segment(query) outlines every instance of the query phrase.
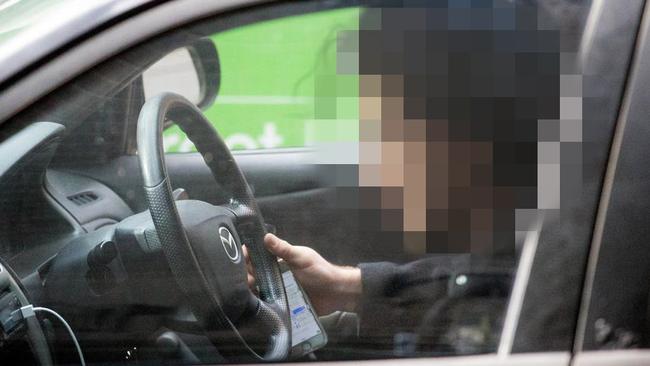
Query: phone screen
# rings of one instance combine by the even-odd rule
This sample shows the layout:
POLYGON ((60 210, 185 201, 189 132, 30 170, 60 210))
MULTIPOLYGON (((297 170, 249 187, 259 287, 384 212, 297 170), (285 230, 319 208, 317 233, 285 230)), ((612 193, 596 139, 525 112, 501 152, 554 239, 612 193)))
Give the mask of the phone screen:
POLYGON ((289 307, 292 327, 292 340, 291 344, 294 354, 298 353, 303 354, 310 352, 325 345, 326 341, 326 336, 316 316, 304 294, 294 277, 291 271, 287 270, 282 273, 289 307))

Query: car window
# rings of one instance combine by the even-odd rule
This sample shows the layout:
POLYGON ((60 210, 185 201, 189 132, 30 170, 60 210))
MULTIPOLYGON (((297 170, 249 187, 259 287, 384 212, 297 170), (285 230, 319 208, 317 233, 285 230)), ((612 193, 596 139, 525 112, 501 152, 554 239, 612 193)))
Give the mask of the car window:
MULTIPOLYGON (((283 17, 236 27, 207 36, 219 51, 221 83, 217 97, 203 112, 232 150, 312 146, 311 165, 318 167, 330 166, 336 195, 335 210, 353 212, 357 220, 340 228, 353 246, 341 253, 340 242, 327 247, 312 243, 321 254, 357 264, 380 284, 365 284, 375 295, 359 304, 361 340, 351 340, 360 349, 383 355, 466 354, 493 352, 498 347, 517 261, 527 237, 539 230, 543 211, 550 216, 559 210, 563 155, 581 147, 580 93, 580 78, 560 72, 559 32, 552 28, 536 31, 518 30, 518 6, 502 2, 482 9, 463 7, 345 8, 283 17), (352 177, 343 169, 353 163, 352 177), (570 91, 560 96, 561 84, 570 91)), ((195 146, 174 124, 163 133, 167 152, 194 152, 195 146)), ((167 73, 160 73, 160 81, 172 80, 167 73)), ((275 220, 274 211, 266 216, 275 220)))
POLYGON ((565 35, 557 11, 531 2, 491 1, 368 3, 352 7, 334 2, 289 2, 203 19, 153 38, 119 54, 50 95, 40 110, 23 118, 65 125, 48 150, 35 179, 38 194, 20 195, 11 190, 4 209, 20 207, 0 236, 14 243, 28 227, 45 222, 45 234, 25 237, 25 244, 0 249, 26 277, 34 272, 36 296, 68 318, 91 362, 104 363, 138 359, 153 363, 210 363, 313 360, 330 361, 510 353, 528 279, 542 228, 560 219, 569 198, 581 195, 583 166, 582 75, 577 66, 577 34, 565 35), (32 206, 12 201, 38 197, 48 195, 32 206), (199 108, 209 123, 207 128, 196 115, 199 108), (28 248, 43 249, 32 260, 28 248), (156 131, 162 125, 163 153, 156 131), (256 150, 254 154, 233 154, 241 150, 256 150))

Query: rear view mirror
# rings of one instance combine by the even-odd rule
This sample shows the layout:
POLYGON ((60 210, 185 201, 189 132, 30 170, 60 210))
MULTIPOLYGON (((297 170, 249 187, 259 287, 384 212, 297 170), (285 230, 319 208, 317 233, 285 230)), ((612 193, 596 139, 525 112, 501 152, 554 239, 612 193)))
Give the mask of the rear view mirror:
POLYGON ((164 92, 173 92, 182 95, 202 109, 211 105, 216 97, 220 83, 220 70, 218 53, 214 44, 210 39, 201 39, 192 44, 175 50, 167 54, 149 67, 142 75, 145 100, 164 92))

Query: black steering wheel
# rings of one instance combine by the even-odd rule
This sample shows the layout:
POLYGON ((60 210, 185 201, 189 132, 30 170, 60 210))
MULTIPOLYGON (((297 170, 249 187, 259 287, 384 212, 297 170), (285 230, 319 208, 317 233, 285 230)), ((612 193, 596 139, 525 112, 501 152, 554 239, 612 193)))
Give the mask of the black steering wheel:
POLYGON ((222 139, 197 107, 182 96, 171 93, 164 93, 146 102, 140 112, 137 130, 137 144, 146 197, 161 247, 178 286, 182 289, 193 312, 206 334, 223 353, 229 340, 234 340, 232 351, 243 347, 254 357, 263 360, 282 360, 288 356, 290 348, 290 333, 288 305, 283 282, 276 257, 264 249, 263 238, 266 232, 262 217, 247 182, 222 139), (163 126, 167 120, 174 121, 194 144, 211 171, 219 187, 230 198, 226 204, 219 206, 196 200, 174 201, 166 167, 162 139, 163 126), (247 245, 259 288, 259 298, 248 288, 245 260, 242 256, 242 239, 247 245))

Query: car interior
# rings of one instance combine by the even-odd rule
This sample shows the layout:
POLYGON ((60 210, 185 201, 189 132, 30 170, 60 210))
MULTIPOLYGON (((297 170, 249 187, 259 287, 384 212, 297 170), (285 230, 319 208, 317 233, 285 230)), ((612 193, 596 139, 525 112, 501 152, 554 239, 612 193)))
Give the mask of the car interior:
MULTIPOLYGON (((259 239, 269 231, 289 241, 313 248, 329 261, 341 265, 387 261, 404 264, 423 257, 403 249, 402 230, 387 230, 381 202, 386 199, 379 190, 360 188, 358 166, 353 160, 328 162, 329 155, 309 146, 245 150, 229 149, 219 129, 205 115, 210 107, 221 100, 229 76, 222 47, 211 37, 235 29, 303 14, 340 10, 340 5, 318 2, 278 6, 236 13, 215 20, 211 18, 159 35, 98 65, 53 92, 9 122, 0 132, 0 314, 14 320, 1 324, 0 357, 28 364, 48 359, 56 364, 76 364, 79 344, 88 364, 158 364, 235 363, 290 359, 285 348, 289 334, 281 317, 287 305, 277 260, 265 251, 259 239), (256 291, 249 290, 236 244, 233 254, 209 243, 221 234, 219 227, 227 227, 240 244, 248 245, 259 283, 256 291), (63 324, 50 315, 41 322, 42 334, 26 334, 28 327, 15 322, 16 310, 29 303, 55 310, 74 329, 75 341, 63 324), (147 73, 180 51, 187 67, 182 80, 193 80, 197 85, 172 86, 173 82, 148 79, 147 73), (179 132, 191 141, 191 152, 173 152, 165 145, 170 131, 179 132), (50 355, 42 355, 36 340, 47 343, 50 355)), ((342 311, 319 318, 329 338, 326 347, 292 360, 351 360, 411 356, 491 353, 496 350, 523 238, 517 238, 515 248, 492 260, 492 266, 462 273, 441 273, 427 291, 441 291, 440 301, 431 309, 421 309, 406 321, 421 322, 417 336, 424 347, 412 350, 412 333, 389 334, 388 339, 359 335, 359 315, 342 311)), ((437 254, 442 263, 458 253, 437 254)))

